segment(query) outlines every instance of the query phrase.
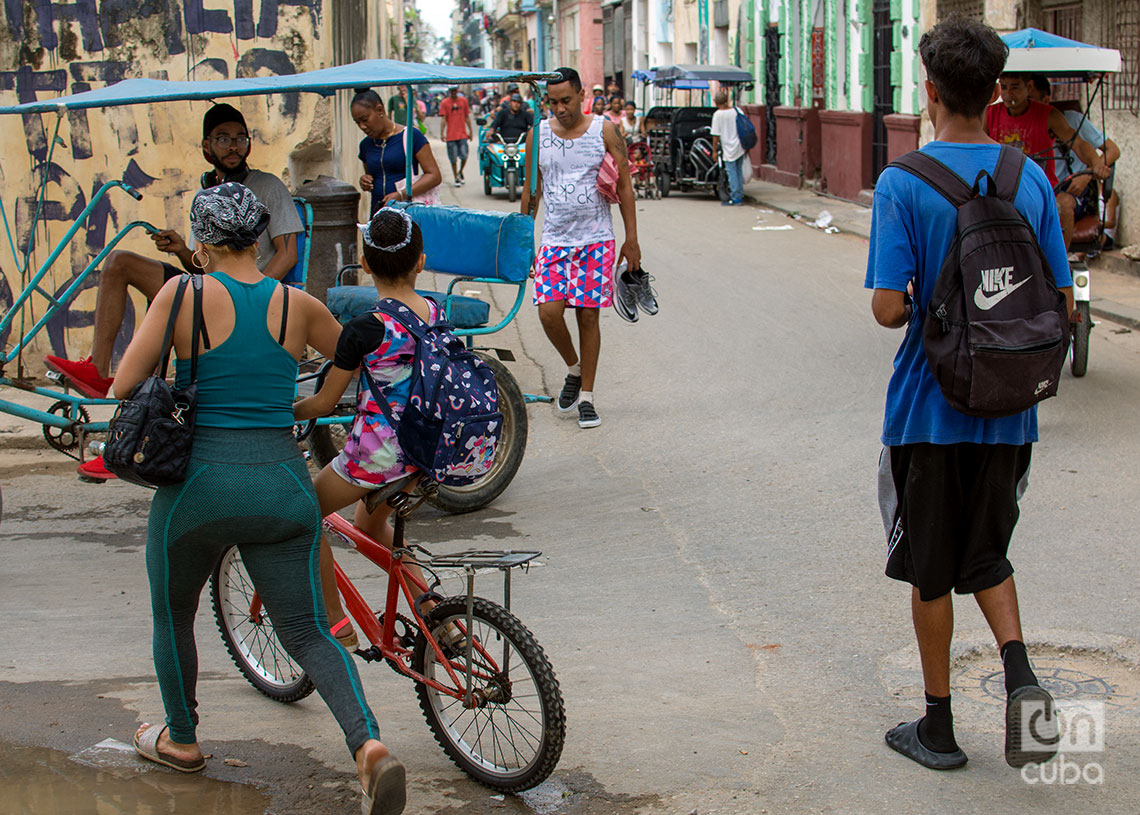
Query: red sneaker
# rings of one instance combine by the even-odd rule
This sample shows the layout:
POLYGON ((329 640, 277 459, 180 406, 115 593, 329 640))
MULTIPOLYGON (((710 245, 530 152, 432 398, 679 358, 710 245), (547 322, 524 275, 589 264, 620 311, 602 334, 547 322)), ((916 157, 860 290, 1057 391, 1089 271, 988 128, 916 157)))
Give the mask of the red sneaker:
POLYGON ((99 456, 80 465, 77 469, 80 480, 90 483, 102 483, 107 480, 115 479, 118 477, 106 468, 102 456, 99 456))
POLYGON ((73 387, 89 398, 106 398, 113 381, 113 377, 105 378, 100 376, 90 357, 79 361, 72 361, 59 357, 49 355, 45 357, 45 365, 65 377, 73 387))

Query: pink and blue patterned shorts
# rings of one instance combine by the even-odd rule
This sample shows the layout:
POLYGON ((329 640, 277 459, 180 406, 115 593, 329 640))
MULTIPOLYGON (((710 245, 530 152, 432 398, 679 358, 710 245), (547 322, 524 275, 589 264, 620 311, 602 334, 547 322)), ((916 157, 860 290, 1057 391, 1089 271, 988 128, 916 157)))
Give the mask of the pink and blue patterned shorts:
POLYGON ((535 263, 534 286, 534 305, 563 300, 567 306, 585 308, 603 308, 612 305, 613 271, 615 263, 615 241, 610 240, 576 247, 540 246, 535 263))

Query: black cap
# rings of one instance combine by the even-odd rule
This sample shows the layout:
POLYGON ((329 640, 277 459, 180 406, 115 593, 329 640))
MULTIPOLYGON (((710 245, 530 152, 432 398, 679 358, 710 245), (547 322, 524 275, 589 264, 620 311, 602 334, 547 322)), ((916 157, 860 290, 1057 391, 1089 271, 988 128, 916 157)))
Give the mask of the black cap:
POLYGON ((233 122, 238 123, 248 131, 248 127, 241 112, 229 104, 221 103, 214 106, 207 111, 203 118, 203 138, 208 139, 213 130, 221 124, 233 122))
POLYGON ((523 99, 521 95, 517 93, 515 93, 510 96, 510 101, 514 102, 518 102, 522 103, 523 99))

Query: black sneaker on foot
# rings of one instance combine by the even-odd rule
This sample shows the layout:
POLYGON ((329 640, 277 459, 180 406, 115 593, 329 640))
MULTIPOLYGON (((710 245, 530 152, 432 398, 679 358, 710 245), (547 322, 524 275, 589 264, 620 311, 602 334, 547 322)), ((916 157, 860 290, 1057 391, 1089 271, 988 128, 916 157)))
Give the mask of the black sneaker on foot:
POLYGON ((565 414, 571 413, 578 404, 581 387, 581 377, 578 375, 568 374, 565 380, 563 388, 556 402, 556 406, 559 412, 565 414))
POLYGON ((602 423, 600 418, 591 402, 579 402, 578 407, 579 418, 578 423, 580 428, 590 428, 599 426, 602 423))
POLYGON ((624 320, 631 323, 637 322, 639 318, 637 307, 638 302, 634 283, 626 279, 628 273, 624 272, 617 275, 613 302, 613 306, 617 314, 624 320))
POLYGON ((658 305, 655 291, 650 284, 654 278, 643 270, 640 269, 632 273, 633 283, 629 287, 633 293, 638 307, 647 314, 654 315, 658 313, 658 305))

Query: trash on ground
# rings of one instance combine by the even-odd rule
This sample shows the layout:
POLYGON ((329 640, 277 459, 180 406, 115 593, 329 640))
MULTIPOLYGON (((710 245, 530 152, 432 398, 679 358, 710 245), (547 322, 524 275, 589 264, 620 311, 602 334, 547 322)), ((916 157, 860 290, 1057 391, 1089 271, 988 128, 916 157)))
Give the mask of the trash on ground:
POLYGON ((1134 261, 1140 261, 1140 244, 1132 244, 1121 249, 1121 254, 1128 259, 1134 261))
POLYGON ((821 229, 825 229, 831 225, 834 219, 831 213, 827 210, 823 210, 819 214, 816 219, 812 224, 815 228, 821 229))
POLYGON ((770 209, 763 208, 759 208, 754 210, 756 212, 760 214, 774 214, 774 210, 770 209))
POLYGON ((833 226, 827 226, 823 231, 827 234, 835 234, 840 231, 837 227, 833 226))
POLYGON ((776 226, 756 226, 752 227, 752 231, 788 231, 793 229, 792 225, 788 224, 776 226))

